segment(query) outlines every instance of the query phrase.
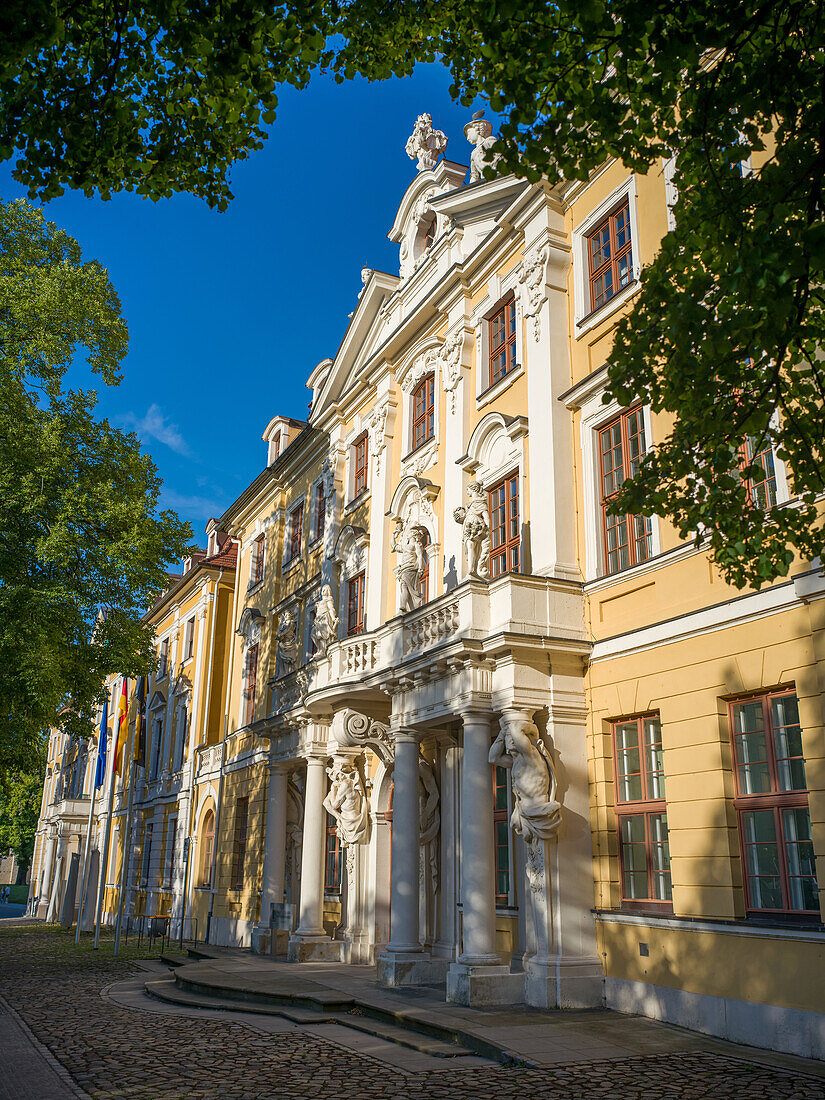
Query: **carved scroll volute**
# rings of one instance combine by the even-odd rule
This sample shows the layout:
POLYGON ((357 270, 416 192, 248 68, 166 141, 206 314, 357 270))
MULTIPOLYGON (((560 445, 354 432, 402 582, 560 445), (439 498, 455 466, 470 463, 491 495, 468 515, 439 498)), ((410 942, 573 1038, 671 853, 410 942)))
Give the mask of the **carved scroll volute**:
POLYGON ((343 748, 371 748, 387 767, 391 767, 394 759, 394 748, 388 726, 349 708, 335 713, 332 725, 332 732, 337 743, 343 748))

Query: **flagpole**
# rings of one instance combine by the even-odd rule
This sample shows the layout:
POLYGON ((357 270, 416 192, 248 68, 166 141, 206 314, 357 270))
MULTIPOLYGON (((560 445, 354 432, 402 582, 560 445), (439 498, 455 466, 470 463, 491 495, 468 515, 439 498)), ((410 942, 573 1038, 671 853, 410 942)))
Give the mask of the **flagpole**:
POLYGON ((81 884, 75 941, 76 946, 79 942, 84 905, 88 887, 86 880, 86 874, 88 866, 94 813, 97 790, 95 783, 95 777, 94 772, 90 777, 91 782, 90 803, 90 809, 81 872, 81 884))
POLYGON ((117 956, 119 949, 125 892, 124 886, 128 879, 128 872, 131 859, 131 829, 133 800, 136 766, 133 758, 135 731, 133 727, 129 753, 131 759, 129 774, 130 779, 126 821, 120 879, 114 949, 113 954, 117 956))
POLYGON ((108 801, 106 826, 103 853, 101 863, 100 880, 96 914, 94 949, 98 950, 100 929, 106 884, 106 880, 108 876, 108 860, 110 843, 114 796, 116 783, 115 765, 116 757, 115 747, 116 739, 116 729, 113 733, 113 754, 112 767, 110 771, 110 785, 108 801))

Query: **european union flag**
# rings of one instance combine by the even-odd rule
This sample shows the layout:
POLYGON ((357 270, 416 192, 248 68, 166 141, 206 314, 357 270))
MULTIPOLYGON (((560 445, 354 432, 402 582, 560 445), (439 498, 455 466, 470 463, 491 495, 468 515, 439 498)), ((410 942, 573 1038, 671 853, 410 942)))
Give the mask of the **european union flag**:
POLYGON ((101 719, 98 748, 95 781, 95 789, 100 788, 103 784, 105 776, 107 748, 108 699, 108 691, 104 705, 101 719))

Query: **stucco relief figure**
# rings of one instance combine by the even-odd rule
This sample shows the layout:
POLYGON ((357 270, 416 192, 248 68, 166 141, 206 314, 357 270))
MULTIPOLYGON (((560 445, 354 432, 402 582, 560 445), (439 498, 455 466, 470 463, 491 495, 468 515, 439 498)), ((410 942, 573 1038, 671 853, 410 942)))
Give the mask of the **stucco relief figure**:
POLYGON ((280 618, 277 635, 276 677, 284 676, 294 671, 296 665, 298 649, 297 624, 296 617, 292 611, 286 611, 280 618))
POLYGON ((401 612, 411 611, 421 606, 421 596, 419 585, 427 570, 425 550, 427 532, 422 527, 398 520, 392 535, 391 548, 398 556, 398 563, 394 569, 399 585, 399 603, 401 612))
POLYGON ((462 540, 466 554, 468 575, 486 580, 490 578, 489 557, 491 547, 490 516, 486 492, 482 484, 473 481, 468 487, 468 506, 454 509, 454 519, 462 525, 462 540))
POLYGON ((322 589, 316 605, 315 618, 310 631, 316 654, 321 657, 325 657, 330 644, 335 640, 339 621, 335 611, 335 607, 330 586, 325 584, 322 589))
POLYGON ((483 118, 483 111, 478 111, 464 128, 464 132, 467 139, 474 147, 471 157, 469 183, 474 183, 483 178, 483 172, 485 168, 490 167, 495 168, 500 159, 500 155, 490 153, 497 140, 493 132, 492 124, 483 118))
POLYGON ((406 143, 406 152, 410 159, 417 160, 417 171, 428 170, 434 168, 439 157, 446 148, 448 140, 446 136, 442 131, 434 129, 432 125, 432 117, 428 112, 418 116, 412 133, 406 143))
POLYGON ((528 845, 552 837, 560 825, 561 807, 556 798, 557 784, 552 762, 536 726, 526 714, 501 716, 500 731, 490 749, 489 760, 491 764, 510 767, 515 804, 510 823, 515 832, 521 835, 528 845))
POLYGON ((343 843, 348 846, 359 843, 365 839, 368 825, 368 812, 361 779, 357 766, 353 760, 345 759, 334 759, 332 765, 326 769, 330 780, 330 789, 323 803, 324 808, 338 822, 338 833, 343 843))

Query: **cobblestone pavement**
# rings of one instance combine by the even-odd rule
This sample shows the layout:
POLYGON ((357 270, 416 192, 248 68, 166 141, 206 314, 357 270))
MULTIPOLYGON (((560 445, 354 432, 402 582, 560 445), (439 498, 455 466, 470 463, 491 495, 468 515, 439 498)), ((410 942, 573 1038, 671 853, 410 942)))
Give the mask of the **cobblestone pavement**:
POLYGON ((41 926, 0 927, 0 992, 82 1089, 95 1098, 127 1097, 133 1100, 170 1100, 220 1097, 229 1100, 337 1100, 345 1095, 361 1100, 529 1100, 589 1100, 600 1097, 634 1100, 677 1100, 712 1097, 716 1100, 768 1100, 825 1098, 825 1081, 795 1072, 699 1051, 578 1064, 549 1070, 491 1067, 465 1070, 449 1064, 439 1071, 413 1074, 389 1068, 318 1037, 301 1032, 265 1035, 250 1025, 129 1011, 101 998, 102 988, 135 974, 135 959, 157 956, 130 943, 116 960, 111 955, 111 938, 101 939, 101 950, 94 953, 86 940, 76 949, 72 934, 41 926))

